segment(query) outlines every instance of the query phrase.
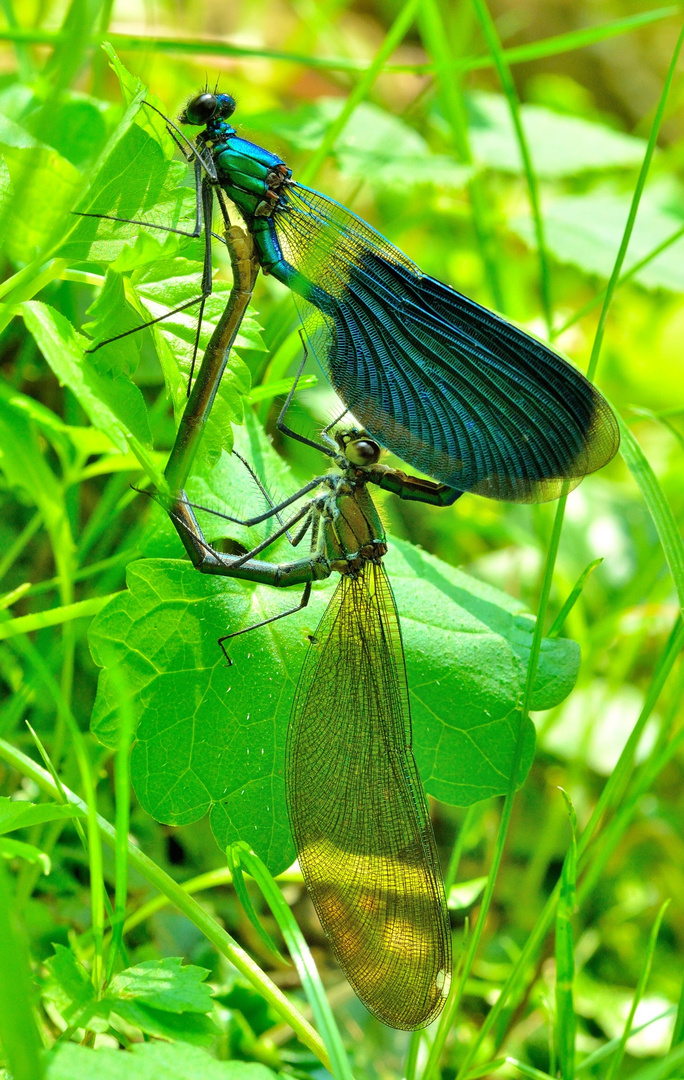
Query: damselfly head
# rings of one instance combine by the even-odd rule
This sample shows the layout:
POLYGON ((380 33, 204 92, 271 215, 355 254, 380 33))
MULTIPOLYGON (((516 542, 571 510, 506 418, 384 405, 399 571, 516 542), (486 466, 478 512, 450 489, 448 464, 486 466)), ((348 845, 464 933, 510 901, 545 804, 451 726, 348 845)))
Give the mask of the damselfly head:
POLYGON ((181 123, 202 126, 213 120, 226 118, 232 115, 236 106, 234 98, 227 94, 215 94, 205 91, 190 100, 178 118, 181 123))
POLYGON ((370 466, 377 463, 380 457, 381 451, 380 445, 370 438, 365 431, 358 429, 349 430, 335 433, 335 438, 342 452, 350 464, 362 467, 370 466))

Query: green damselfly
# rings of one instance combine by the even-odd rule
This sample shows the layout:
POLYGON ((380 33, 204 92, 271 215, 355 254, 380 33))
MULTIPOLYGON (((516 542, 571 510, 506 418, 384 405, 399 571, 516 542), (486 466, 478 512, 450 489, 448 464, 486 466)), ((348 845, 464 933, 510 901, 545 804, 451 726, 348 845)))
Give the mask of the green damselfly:
MULTIPOLYGON (((320 450, 331 459, 337 470, 317 477, 283 502, 244 522, 223 513, 218 516, 250 526, 276 516, 280 525, 269 538, 242 555, 225 555, 206 543, 195 512, 217 512, 181 498, 170 507, 170 515, 196 568, 205 573, 240 578, 280 587, 304 585, 300 604, 274 617, 290 615, 308 604, 312 583, 338 571, 341 579, 308 648, 292 707, 285 762, 286 796, 291 827, 304 880, 334 952, 356 993, 372 1013, 391 1026, 412 1030, 430 1023, 443 1008, 451 980, 451 931, 434 836, 411 745, 411 722, 401 629, 393 595, 381 560, 387 549, 386 535, 368 488, 374 484, 403 498, 438 505, 454 501, 450 487, 410 476, 379 463, 380 446, 364 432, 354 428, 337 431, 333 438, 325 428, 320 443, 295 434, 283 419, 296 387, 295 383, 281 412, 279 429, 320 450), (283 564, 261 562, 256 557, 285 533, 294 545, 309 537, 309 556, 283 564), (303 504, 284 522, 281 513, 304 499, 303 504)), ((265 625, 274 618, 220 638, 223 649, 230 638, 265 625)))

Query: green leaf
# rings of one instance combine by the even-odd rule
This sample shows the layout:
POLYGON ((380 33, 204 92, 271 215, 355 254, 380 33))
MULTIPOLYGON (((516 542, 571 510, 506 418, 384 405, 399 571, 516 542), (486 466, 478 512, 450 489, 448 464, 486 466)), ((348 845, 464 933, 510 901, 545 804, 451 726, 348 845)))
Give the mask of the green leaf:
POLYGON ((44 874, 49 876, 51 869, 51 861, 49 855, 40 849, 33 845, 12 839, 8 838, 0 837, 0 855, 7 859, 20 858, 27 862, 40 865, 44 874))
POLYGON ((219 1031, 211 1018, 203 1014, 191 1013, 174 1014, 164 1010, 155 1008, 135 1000, 121 1000, 110 1003, 106 998, 98 1004, 97 1010, 98 1014, 113 1012, 128 1024, 138 1028, 145 1034, 174 1041, 178 1040, 198 1046, 211 1045, 219 1031))
POLYGON ((89 975, 70 949, 58 944, 54 944, 54 956, 45 961, 51 977, 45 992, 66 1019, 76 1015, 96 1000, 95 990, 89 975))
POLYGON ((51 821, 84 816, 77 807, 69 805, 47 804, 35 804, 17 800, 13 800, 7 797, 0 797, 0 835, 22 828, 51 821))
MULTIPOLYGON (((288 865, 293 856, 284 802, 283 753, 292 696, 309 640, 337 583, 334 579, 315 585, 308 609, 231 642, 232 667, 228 668, 216 643, 219 636, 281 613, 296 599, 272 588, 199 575, 186 561, 152 559, 128 566, 129 592, 116 597, 91 624, 90 641, 94 659, 100 666, 121 665, 131 689, 138 736, 131 762, 133 783, 142 805, 155 817, 172 825, 189 824, 209 812, 214 833, 221 847, 243 838, 276 873, 288 865)), ((461 806, 506 791, 513 760, 520 707, 534 624, 520 603, 404 543, 395 542, 387 561, 402 620, 413 714, 415 755, 429 794, 461 806)), ((534 707, 550 708, 569 692, 577 674, 578 650, 574 642, 544 641, 534 707)), ((219 489, 234 476, 231 498, 233 513, 256 512, 264 502, 248 473, 238 461, 223 454, 214 491, 213 477, 203 480, 205 505, 220 506, 219 489)), ((117 700, 103 672, 91 724, 95 735, 110 746, 116 746, 117 700)), ((244 453, 277 497, 287 485, 277 483, 278 459, 260 441, 253 424, 243 437, 255 454, 244 453)), ((221 535, 252 543, 262 534, 213 519, 209 540, 221 535)), ((181 548, 178 538, 170 539, 168 524, 159 521, 147 547, 173 554, 181 548)), ((526 723, 521 778, 525 776, 533 754, 534 728, 526 723)))
POLYGON ((16 262, 26 263, 40 252, 48 243, 51 236, 60 226, 83 185, 83 178, 79 170, 56 150, 37 140, 21 126, 0 114, 0 148, 7 170, 9 185, 0 212, 0 220, 6 254, 16 262))
POLYGON ((193 965, 183 966, 181 957, 167 957, 161 960, 151 960, 126 969, 113 977, 106 994, 106 1000, 111 1001, 114 1008, 117 1002, 133 1000, 162 1011, 180 1014, 185 1012, 206 1013, 212 1011, 211 987, 204 983, 210 971, 193 965))
MULTIPOLYGON (((552 179, 575 176, 590 171, 637 167, 641 163, 646 145, 644 140, 623 134, 599 123, 557 112, 539 105, 520 105, 520 113, 534 168, 538 177, 552 179)), ((498 171, 523 174, 523 164, 508 105, 504 95, 480 91, 468 94, 469 132, 471 148, 476 161, 498 171)))
POLYGON ((93 424, 108 436, 114 445, 123 453, 128 449, 128 434, 134 435, 143 445, 150 445, 151 438, 144 399, 138 387, 122 376, 109 377, 98 372, 84 351, 87 344, 62 315, 49 306, 37 301, 30 301, 21 306, 27 327, 62 385, 68 386, 77 398, 93 424))
MULTIPOLYGON (((163 318, 152 330, 159 358, 176 417, 181 415, 185 407, 199 312, 199 304, 166 318, 167 314, 200 295, 202 271, 202 247, 195 243, 196 259, 168 256, 167 250, 178 246, 174 241, 160 242, 143 231, 109 268, 104 288, 88 312, 94 318, 85 328, 97 343, 155 319, 163 318)), ((243 409, 242 398, 250 389, 250 372, 233 349, 219 391, 221 406, 212 410, 204 440, 215 446, 214 461, 221 446, 229 449, 232 444, 229 423, 242 423, 243 409), (222 414, 219 437, 213 436, 214 414, 222 414)), ((133 334, 104 346, 92 357, 98 370, 132 374, 137 365, 144 334, 133 334)), ((227 303, 231 288, 231 283, 217 279, 213 283, 213 292, 205 304, 198 354, 199 360, 227 303)), ((249 310, 242 322, 235 346, 260 352, 265 349, 253 311, 249 310)))
MULTIPOLYGON (((163 120, 153 111, 140 106, 141 99, 156 100, 137 82, 131 84, 126 111, 82 188, 82 194, 75 208, 79 213, 108 215, 190 230, 194 224, 195 195, 193 189, 185 185, 190 172, 185 164, 174 159, 176 147, 166 131, 163 120)), ((63 235, 58 256, 73 261, 91 261, 108 264, 116 260, 124 248, 140 231, 140 226, 92 217, 75 217, 63 235)), ((181 247, 188 242, 186 238, 179 237, 169 242, 181 247)))
MULTIPOLYGON (((559 197, 545 205, 544 219, 547 248, 560 262, 573 265, 587 273, 609 278, 622 237, 630 206, 630 197, 603 191, 585 194, 559 197)), ((626 269, 647 256, 651 251, 681 228, 683 220, 673 201, 672 209, 666 200, 656 201, 653 196, 643 195, 629 246, 626 269)), ((664 288, 674 292, 684 292, 684 240, 678 240, 634 274, 633 280, 648 289, 664 288)), ((527 219, 516 219, 509 225, 529 246, 533 244, 532 223, 527 219)))
MULTIPOLYGON (((424 185, 461 189, 472 174, 472 168, 456 163, 452 157, 433 153, 423 137, 398 117, 367 102, 362 102, 355 108, 353 123, 347 125, 337 138, 332 155, 343 174, 358 180, 366 180, 375 186, 395 186, 404 189, 424 185)), ((319 98, 315 104, 307 104, 286 113, 281 111, 249 117, 247 122, 261 131, 272 131, 298 149, 308 151, 317 150, 328 128, 340 115, 346 104, 344 98, 319 98)))
POLYGON ((93 1026, 99 1030, 102 1020, 107 1020, 112 1013, 150 1035, 202 1045, 209 1044, 215 1036, 216 1028, 207 1013, 212 1012, 211 988, 202 984, 209 971, 190 965, 183 967, 181 958, 168 958, 158 961, 144 962, 115 976, 102 999, 96 1002, 94 989, 88 974, 69 949, 55 944, 55 954, 47 963, 51 978, 46 993, 69 1022, 88 1023, 94 1015, 93 1026))
POLYGON ((48 1065, 47 1080, 122 1080, 176 1080, 275 1080, 275 1073, 261 1064, 238 1061, 218 1061, 203 1050, 183 1043, 169 1044, 158 1042, 135 1043, 129 1052, 105 1048, 96 1051, 84 1046, 68 1043, 58 1044, 47 1056, 48 1065))

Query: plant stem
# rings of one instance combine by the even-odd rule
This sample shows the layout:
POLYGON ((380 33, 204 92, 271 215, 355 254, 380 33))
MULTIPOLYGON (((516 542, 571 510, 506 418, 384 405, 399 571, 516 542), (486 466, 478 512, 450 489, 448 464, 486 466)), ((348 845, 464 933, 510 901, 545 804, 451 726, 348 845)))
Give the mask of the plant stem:
MULTIPOLYGON (((212 943, 239 971, 292 1028, 300 1039, 330 1071, 330 1062, 320 1037, 269 978, 227 932, 176 882, 133 843, 128 843, 128 862, 151 884, 168 898, 212 943)), ((59 790, 48 773, 20 751, 4 740, 0 740, 0 757, 34 782, 52 798, 60 799, 59 790)), ((116 850, 116 829, 105 819, 97 814, 97 827, 102 838, 112 849, 116 850)), ((64 792, 69 803, 78 806, 87 812, 86 804, 73 792, 64 786, 64 792)))

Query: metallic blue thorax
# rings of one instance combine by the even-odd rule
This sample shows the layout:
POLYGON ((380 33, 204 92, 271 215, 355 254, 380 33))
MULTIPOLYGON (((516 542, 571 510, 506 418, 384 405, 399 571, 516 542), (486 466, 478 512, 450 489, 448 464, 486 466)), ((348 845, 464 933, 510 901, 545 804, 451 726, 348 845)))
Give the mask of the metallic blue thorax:
POLYGON ((273 221, 274 213, 285 208, 287 203, 287 186, 292 174, 282 159, 263 148, 238 136, 234 128, 222 118, 209 123, 198 139, 198 146, 207 148, 211 153, 220 185, 230 200, 239 208, 254 239, 260 263, 264 272, 273 274, 289 287, 295 287, 291 276, 297 272, 284 262, 273 221))

